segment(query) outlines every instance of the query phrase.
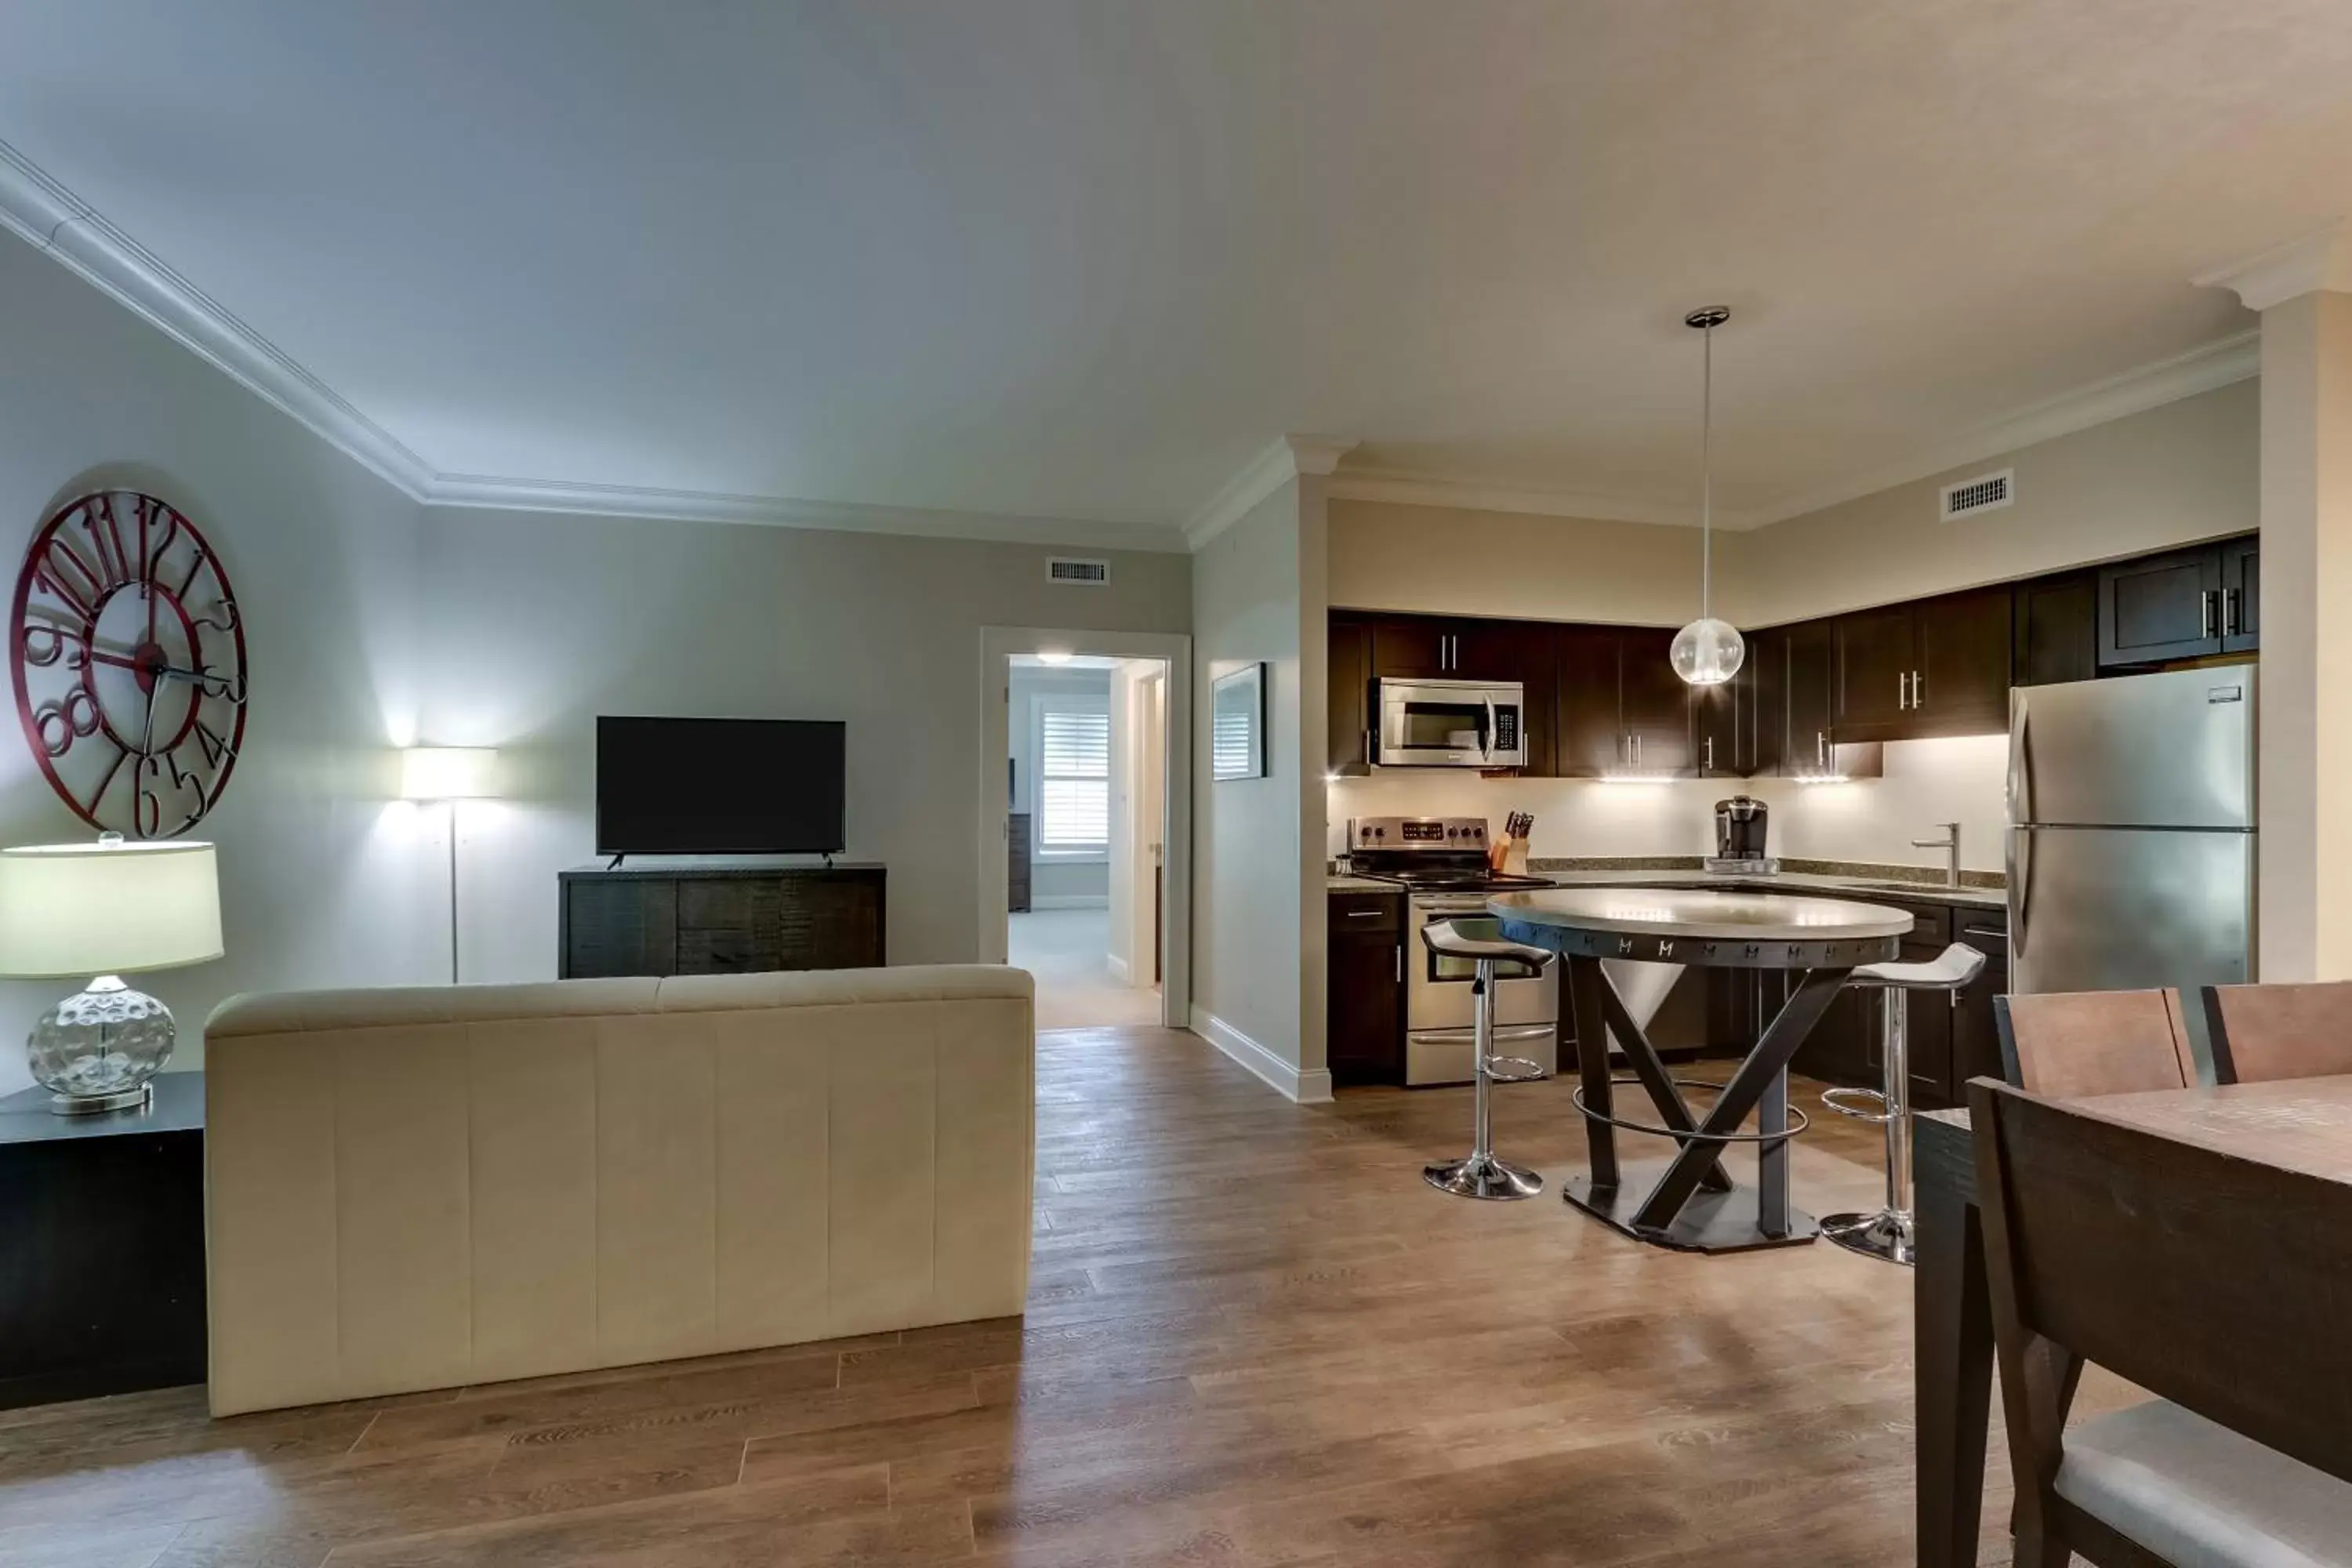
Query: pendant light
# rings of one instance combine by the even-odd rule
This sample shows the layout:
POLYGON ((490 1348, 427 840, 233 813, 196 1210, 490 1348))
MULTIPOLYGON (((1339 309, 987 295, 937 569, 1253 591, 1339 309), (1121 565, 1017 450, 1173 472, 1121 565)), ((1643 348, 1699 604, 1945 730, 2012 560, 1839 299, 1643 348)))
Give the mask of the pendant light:
POLYGON ((1735 678, 1745 659, 1744 639, 1735 627, 1711 615, 1711 477, 1712 331, 1728 320, 1728 308, 1713 306, 1694 310, 1685 318, 1685 325, 1702 331, 1704 363, 1702 421, 1702 573, 1700 616, 1678 631, 1669 653, 1673 668, 1683 681, 1695 686, 1720 685, 1735 678))

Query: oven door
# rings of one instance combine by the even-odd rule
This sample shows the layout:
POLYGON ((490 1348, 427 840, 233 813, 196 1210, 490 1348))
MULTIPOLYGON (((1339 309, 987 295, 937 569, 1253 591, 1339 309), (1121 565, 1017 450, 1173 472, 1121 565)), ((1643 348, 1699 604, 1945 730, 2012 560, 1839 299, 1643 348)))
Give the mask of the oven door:
MULTIPOLYGON (((1410 909, 1405 1082, 1410 1086, 1469 1083, 1475 1057, 1475 964, 1434 953, 1419 937, 1420 927, 1433 921, 1485 914, 1485 896, 1412 897, 1410 909)), ((1558 962, 1536 970, 1508 963, 1496 965, 1496 1054, 1534 1060, 1547 1075, 1557 1069, 1558 962)))
POLYGON ((1378 762, 1383 765, 1507 768, 1524 764, 1524 690, 1517 683, 1383 680, 1380 685, 1381 726, 1378 762))

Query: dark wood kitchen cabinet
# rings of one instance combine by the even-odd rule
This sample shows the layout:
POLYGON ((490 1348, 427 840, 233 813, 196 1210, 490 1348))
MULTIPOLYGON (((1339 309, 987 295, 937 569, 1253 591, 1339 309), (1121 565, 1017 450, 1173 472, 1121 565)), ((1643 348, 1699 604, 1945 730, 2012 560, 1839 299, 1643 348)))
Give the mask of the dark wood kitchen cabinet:
POLYGON ((2012 605, 2012 683, 2018 686, 2057 684, 2095 679, 2098 661, 2097 574, 2076 573, 2022 583, 2014 589, 2012 605))
POLYGON ((2011 590, 2003 586, 1850 614, 1836 618, 1838 682, 1834 731, 1838 740, 1883 742, 1934 736, 1999 732, 2006 727, 2011 653, 2011 590))
POLYGON ((1372 687, 1372 626, 1364 618, 1336 612, 1328 617, 1328 771, 1352 773, 1368 769, 1375 754, 1371 733, 1377 716, 1370 705, 1372 687))
POLYGON ((1560 627, 1555 640, 1558 677, 1557 770, 1561 776, 1591 777, 1616 774, 1685 777, 1695 771, 1690 690, 1674 672, 1668 656, 1674 632, 1661 628, 1578 626, 1560 627))
POLYGON ((1821 777, 1834 771, 1837 677, 1836 627, 1831 621, 1818 620, 1783 628, 1779 638, 1782 699, 1780 758, 1781 773, 1793 777, 1821 777))
POLYGON ((1404 899, 1402 893, 1348 891, 1329 894, 1327 1018, 1327 1058, 1335 1084, 1402 1083, 1404 1062, 1404 899))
POLYGON ((1694 756, 1699 777, 1741 779, 1769 771, 1779 763, 1777 747, 1767 756, 1767 737, 1777 726, 1766 724, 1763 718, 1781 691, 1774 666, 1781 655, 1780 633, 1768 630, 1748 636, 1746 658, 1733 679, 1717 686, 1694 688, 1690 695, 1695 737, 1694 756))
POLYGON ((2259 650, 2260 552, 2258 536, 2251 536, 2221 545, 2222 607, 2221 611, 2222 651, 2227 654, 2259 650))
POLYGON ((1372 674, 1383 679, 1521 679, 1521 622, 1463 617, 1386 616, 1372 623, 1372 674))
POLYGON ((2259 547, 2257 535, 2106 565, 2098 570, 2098 662, 2102 669, 2136 668, 2254 650, 2259 647, 2259 547))
POLYGON ((1556 648, 1559 627, 1547 623, 1510 623, 1517 677, 1524 686, 1523 724, 1524 776, 1549 777, 1558 774, 1558 665, 1556 648))
POLYGON ((1976 948, 1986 955, 1987 966, 1977 981, 1958 994, 1951 1006, 1950 1070, 1948 1079, 1938 1089, 1941 1102, 1957 1107, 1965 1102, 1967 1083, 1974 1077, 2004 1078, 2005 1072, 1992 1000, 2010 989, 2007 911, 1958 906, 1954 907, 1955 941, 1976 948))

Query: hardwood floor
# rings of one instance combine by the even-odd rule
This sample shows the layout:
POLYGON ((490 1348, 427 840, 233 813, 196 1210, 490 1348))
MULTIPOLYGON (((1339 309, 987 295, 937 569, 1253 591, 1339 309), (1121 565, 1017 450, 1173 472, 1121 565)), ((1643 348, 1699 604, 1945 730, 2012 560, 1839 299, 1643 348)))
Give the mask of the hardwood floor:
MULTIPOLYGON (((1467 1144, 1468 1091, 1357 1092, 1334 1107, 1291 1107, 1191 1035, 1127 1028, 1042 1037, 1034 1282, 1028 1318, 716 1359, 210 1422, 195 1388, 0 1415, 0 1563, 126 1568, 382 1568, 425 1564, 665 1568, 819 1563, 1450 1565, 1540 1563, 1891 1568, 1910 1559, 1909 1274, 1828 1247, 1696 1258, 1635 1246, 1543 1196, 1486 1205, 1425 1189, 1419 1168, 1467 1144)), ((1799 1204, 1814 1211, 1873 1205, 1880 1189, 1875 1131, 1821 1116, 1795 1158, 1799 1204)), ((1564 1082, 1500 1095, 1499 1148, 1556 1178, 1578 1145, 1564 1082)), ((2008 1488, 1989 1484, 1988 1521, 2006 1517, 2008 1488)), ((2006 1535, 1990 1524, 1984 1561, 2006 1561, 2006 1535)))

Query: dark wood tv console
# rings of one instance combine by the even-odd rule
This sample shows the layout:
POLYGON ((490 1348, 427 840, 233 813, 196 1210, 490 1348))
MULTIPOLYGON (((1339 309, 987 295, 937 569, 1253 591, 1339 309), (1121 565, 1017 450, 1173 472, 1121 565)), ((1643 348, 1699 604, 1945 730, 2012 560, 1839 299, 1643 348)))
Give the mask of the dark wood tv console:
POLYGON ((560 978, 668 975, 882 966, 886 962, 886 869, 879 863, 838 861, 827 867, 749 857, 649 858, 642 862, 577 867, 559 875, 559 974, 560 978))

